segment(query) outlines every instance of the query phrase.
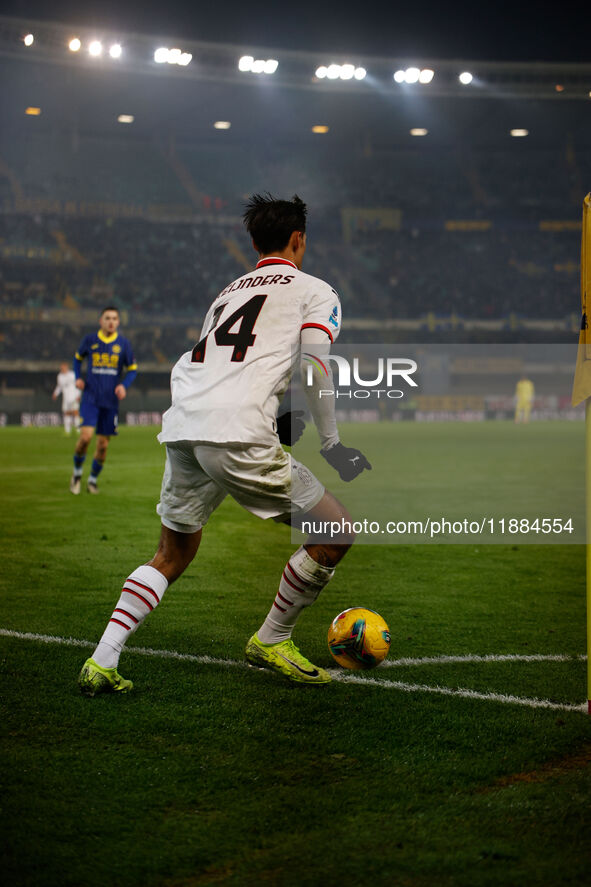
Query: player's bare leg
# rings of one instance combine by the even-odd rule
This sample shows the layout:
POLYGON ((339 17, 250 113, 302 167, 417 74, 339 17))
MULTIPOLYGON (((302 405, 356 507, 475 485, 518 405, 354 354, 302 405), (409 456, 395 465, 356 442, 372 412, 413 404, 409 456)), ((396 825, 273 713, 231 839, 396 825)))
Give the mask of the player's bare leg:
POLYGON ((103 468, 107 453, 110 437, 105 435, 97 435, 96 447, 89 477, 87 483, 87 492, 95 494, 99 493, 97 485, 98 477, 103 468))
POLYGON ((309 537, 304 546, 310 556, 321 565, 329 567, 335 567, 339 561, 343 558, 353 543, 355 538, 354 531, 347 529, 352 526, 353 519, 344 505, 335 496, 326 490, 321 501, 302 518, 298 520, 298 526, 304 521, 312 520, 316 523, 320 522, 324 524, 337 523, 343 528, 340 533, 331 538, 330 542, 326 541, 315 541, 314 536, 309 537))
POLYGON ((202 530, 192 533, 180 533, 162 525, 160 541, 157 551, 154 556, 147 564, 162 573, 170 584, 178 578, 193 560, 199 547, 202 535, 202 530))
POLYGON ((302 518, 285 522, 298 526, 305 520, 320 521, 332 524, 338 522, 343 531, 329 541, 311 537, 291 556, 285 567, 275 599, 263 624, 247 644, 246 657, 251 664, 272 669, 280 672, 293 681, 305 683, 324 684, 330 681, 328 673, 305 659, 291 640, 291 634, 303 609, 313 604, 320 592, 333 576, 335 567, 344 556, 354 541, 354 534, 349 528, 353 520, 345 506, 330 493, 326 491, 319 503, 302 518))
POLYGON ((95 430, 93 426, 82 426, 80 429, 80 437, 76 444, 75 451, 76 455, 85 456, 89 445, 95 430))
POLYGON ((87 450, 95 430, 93 426, 81 426, 80 432, 74 453, 74 468, 70 483, 70 492, 77 496, 80 492, 82 472, 87 450))
POLYGON ((91 658, 86 661, 79 676, 79 687, 85 695, 93 696, 103 692, 125 692, 132 689, 132 683, 122 678, 117 671, 120 654, 129 637, 138 629, 148 615, 160 602, 168 586, 181 575, 194 558, 201 540, 202 530, 187 534, 177 532, 163 526, 157 551, 152 559, 132 572, 126 579, 119 599, 100 641, 91 658))

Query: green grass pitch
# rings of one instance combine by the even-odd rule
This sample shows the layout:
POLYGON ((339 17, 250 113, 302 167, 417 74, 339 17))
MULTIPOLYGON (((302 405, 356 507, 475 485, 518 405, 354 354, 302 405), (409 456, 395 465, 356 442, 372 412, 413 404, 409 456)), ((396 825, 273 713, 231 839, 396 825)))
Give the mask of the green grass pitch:
MULTIPOLYGON (((384 666, 364 676, 379 684, 335 682, 327 687, 295 687, 241 664, 245 642, 264 618, 293 545, 287 528, 257 520, 226 499, 208 526, 197 558, 129 645, 215 659, 209 662, 125 652, 120 671, 136 683, 131 695, 90 700, 79 696, 75 678, 89 651, 74 640, 97 641, 128 573, 153 554, 159 529, 155 508, 164 458, 153 429, 124 429, 111 446, 98 497, 67 493, 73 443, 58 430, 6 429, 0 431, 1 526, 0 613, 1 778, 0 799, 4 883, 39 887, 195 887, 199 885, 460 885, 569 885, 586 882, 589 869, 591 722, 576 706, 585 700, 585 616, 584 547, 575 545, 358 545, 351 551, 313 608, 303 614, 294 638, 314 662, 330 667, 325 635, 332 617, 347 606, 364 605, 382 612, 392 629, 391 659, 450 656, 460 661, 384 666), (427 691, 439 687, 476 691, 478 698, 427 691), (558 708, 539 708, 506 699, 545 699, 558 708), (503 661, 461 661, 471 655, 521 657, 503 661), (50 643, 21 637, 24 632, 65 639, 50 643), (534 654, 562 659, 526 660, 534 654)), ((441 472, 459 472, 458 435, 468 434, 492 462, 506 445, 534 484, 543 469, 533 424, 520 437, 509 423, 458 428, 439 426, 441 472)), ((424 462, 420 457, 434 426, 400 423, 397 459, 424 462)), ((383 425, 346 427, 342 437, 384 464, 383 425)), ((582 482, 579 424, 561 430, 573 486, 582 482)), ((345 487, 316 454, 309 465, 354 507, 356 486, 345 487)), ((433 478, 399 472, 401 497, 409 499, 433 478)), ((492 501, 498 491, 498 476, 485 480, 492 501)), ((371 481, 379 495, 380 475, 375 467, 371 481)))

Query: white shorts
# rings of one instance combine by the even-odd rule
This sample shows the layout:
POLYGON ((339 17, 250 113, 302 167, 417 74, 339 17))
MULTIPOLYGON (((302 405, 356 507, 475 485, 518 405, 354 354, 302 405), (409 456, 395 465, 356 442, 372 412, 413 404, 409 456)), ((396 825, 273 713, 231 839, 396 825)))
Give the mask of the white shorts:
POLYGON ((74 412, 78 410, 79 406, 79 396, 72 399, 68 399, 62 398, 62 412, 74 412))
POLYGON ((260 517, 282 520, 290 516, 300 516, 318 504, 325 492, 324 487, 306 467, 294 459, 279 445, 273 447, 254 445, 241 448, 182 441, 166 444, 167 454, 160 499, 157 509, 163 525, 178 532, 194 533, 207 523, 210 516, 228 494, 247 510, 260 517))

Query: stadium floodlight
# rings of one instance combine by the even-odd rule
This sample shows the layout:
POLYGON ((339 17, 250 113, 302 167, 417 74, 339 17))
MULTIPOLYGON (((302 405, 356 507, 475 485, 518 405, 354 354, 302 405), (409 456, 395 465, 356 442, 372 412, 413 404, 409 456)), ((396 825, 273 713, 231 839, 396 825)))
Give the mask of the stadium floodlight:
POLYGON ((419 82, 422 84, 426 84, 430 83, 433 79, 434 75, 434 71, 431 69, 422 69, 419 74, 419 82))
POLYGON ((256 59, 252 56, 243 56, 239 59, 238 66, 239 70, 243 72, 249 72, 257 74, 272 74, 276 72, 279 64, 276 59, 256 59))
POLYGON ((215 121, 213 125, 215 129, 222 130, 227 130, 231 128, 231 122, 229 121, 223 121, 219 120, 221 121, 215 121))
POLYGON ((362 67, 357 67, 350 63, 341 64, 333 63, 327 66, 325 65, 320 66, 316 69, 315 76, 319 79, 327 78, 331 80, 341 79, 346 81, 354 78, 358 80, 364 79, 368 72, 362 67))
POLYGON ((89 43, 88 50, 89 54, 94 57, 99 57, 102 53, 102 46, 101 42, 97 40, 94 40, 89 43))
POLYGON ((420 70, 415 67, 408 67, 405 72, 405 81, 410 84, 418 82, 420 75, 420 70))
POLYGON ((109 54, 111 58, 116 59, 120 58, 122 54, 122 48, 120 44, 116 43, 111 45, 109 50, 109 54))
POLYGON ((184 66, 188 65, 191 61, 193 57, 191 53, 181 51, 181 49, 177 47, 173 48, 161 47, 154 51, 154 62, 161 64, 166 63, 184 66))
POLYGON ((329 126, 327 125, 314 125, 312 128, 312 132, 316 134, 325 134, 329 132, 329 126))
POLYGON ((34 42, 34 35, 31 33, 27 33, 23 38, 24 45, 28 47, 32 45, 34 42))
POLYGON ((75 37, 69 41, 68 47, 70 51, 74 52, 78 52, 81 48, 81 42, 79 38, 75 37))
POLYGON ((428 133, 428 129, 424 128, 420 128, 416 127, 418 128, 412 128, 410 131, 410 135, 415 137, 419 137, 426 136, 428 133))
POLYGON ((525 137, 529 135, 529 131, 526 129, 521 129, 517 128, 515 129, 511 129, 509 134, 513 137, 525 137))
POLYGON ((126 124, 130 124, 134 122, 134 117, 133 115, 125 114, 120 114, 117 119, 119 123, 126 124))
POLYGON ((30 106, 25 109, 25 114, 28 116, 39 116, 41 113, 41 108, 32 106, 30 106))
POLYGON ((469 85, 473 79, 473 75, 469 72, 461 72, 458 78, 462 85, 469 85))
POLYGON ((404 83, 406 78, 404 70, 399 69, 401 70, 398 70, 394 73, 393 78, 397 83, 404 83))

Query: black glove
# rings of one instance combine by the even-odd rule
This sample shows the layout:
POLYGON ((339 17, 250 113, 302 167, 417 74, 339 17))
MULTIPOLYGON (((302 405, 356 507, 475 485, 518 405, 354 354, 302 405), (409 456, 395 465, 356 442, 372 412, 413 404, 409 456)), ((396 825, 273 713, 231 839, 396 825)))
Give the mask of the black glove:
POLYGON ((365 456, 358 449, 346 447, 340 442, 328 449, 320 450, 321 454, 328 462, 331 466, 337 470, 341 479, 345 481, 351 481, 357 477, 365 469, 371 470, 373 468, 365 456))
POLYGON ((281 444, 291 446, 298 441, 301 437, 305 428, 305 423, 302 417, 306 412, 303 410, 294 410, 276 417, 276 423, 277 433, 281 444))

